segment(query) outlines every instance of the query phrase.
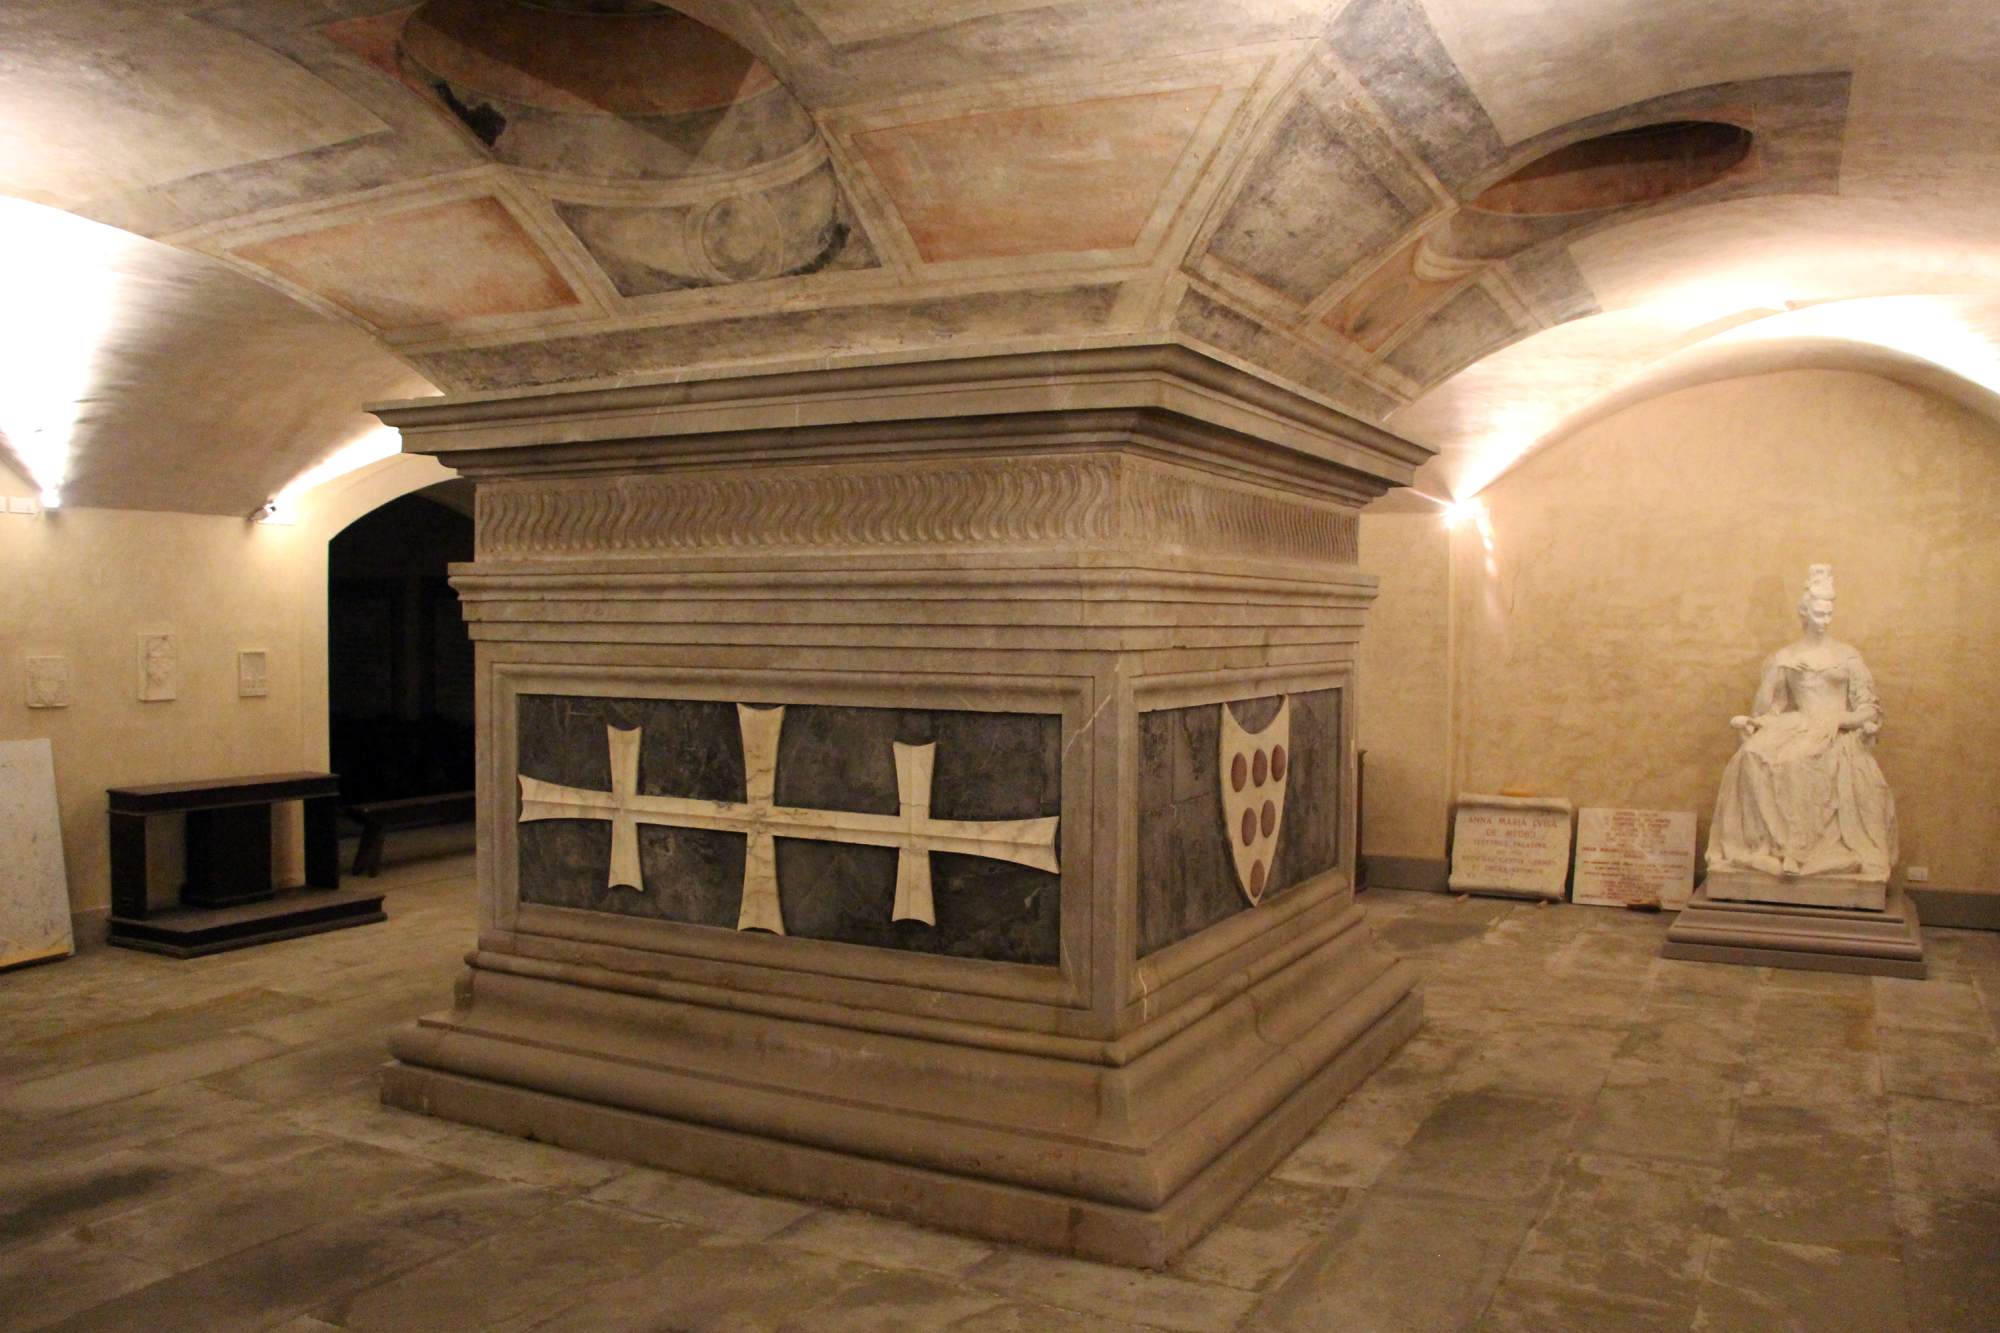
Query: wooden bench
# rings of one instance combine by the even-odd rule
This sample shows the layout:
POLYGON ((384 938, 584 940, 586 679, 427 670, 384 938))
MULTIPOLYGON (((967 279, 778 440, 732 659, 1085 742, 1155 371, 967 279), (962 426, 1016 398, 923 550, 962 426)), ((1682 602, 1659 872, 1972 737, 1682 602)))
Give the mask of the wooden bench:
POLYGON ((379 873, 386 833, 390 831, 472 820, 475 816, 475 792, 462 791, 433 795, 354 804, 344 807, 344 812, 362 825, 363 831, 350 874, 374 877, 379 873))

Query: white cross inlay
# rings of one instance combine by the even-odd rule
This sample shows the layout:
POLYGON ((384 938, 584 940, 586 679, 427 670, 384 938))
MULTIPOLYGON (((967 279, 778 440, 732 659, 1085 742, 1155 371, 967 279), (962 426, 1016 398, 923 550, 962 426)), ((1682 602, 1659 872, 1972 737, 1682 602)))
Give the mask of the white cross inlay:
POLYGON ((934 819, 929 811, 935 745, 893 744, 901 810, 893 815, 775 805, 774 794, 778 742, 785 709, 737 705, 746 767, 746 800, 740 803, 642 794, 637 789, 642 730, 607 727, 611 776, 611 791, 569 787, 522 775, 520 823, 552 819, 606 820, 613 829, 608 885, 644 890, 636 829, 643 824, 744 833, 748 841, 738 929, 762 929, 783 935, 773 839, 779 836, 897 848, 899 856, 892 920, 915 920, 935 925, 929 852, 938 851, 998 859, 1054 873, 1059 868, 1054 846, 1060 817, 983 821, 934 819))

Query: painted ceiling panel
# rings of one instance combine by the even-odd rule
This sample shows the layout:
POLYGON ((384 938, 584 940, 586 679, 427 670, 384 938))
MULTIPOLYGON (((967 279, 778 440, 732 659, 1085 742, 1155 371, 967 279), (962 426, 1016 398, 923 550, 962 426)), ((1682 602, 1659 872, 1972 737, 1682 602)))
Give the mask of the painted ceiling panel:
POLYGON ((1221 89, 1207 86, 965 115, 864 131, 854 137, 925 262, 1130 248, 1158 207, 1167 183, 1221 89))
POLYGON ((1855 54, 1849 0, 1765 0, 1755 6, 1717 5, 1714 0, 1646 0, 1642 3, 1549 4, 1546 0, 1422 0, 1437 35, 1507 144, 1517 143, 1564 124, 1687 87, 1738 80, 1852 68, 1855 54))
MULTIPOLYGON (((1419 480, 1438 494, 1475 489, 1584 399, 1645 378, 1646 366, 1803 303, 2000 294, 2000 9, 1986 0, 1171 0, 688 0, 687 6, 510 0, 231 0, 218 4, 30 0, 0 8, 0 186, 264 275, 317 330, 332 311, 375 356, 323 355, 358 407, 393 348, 442 386, 467 388, 708 371, 774 359, 949 354, 1172 336, 1307 388, 1442 450, 1419 480), (1685 119, 1753 136, 1747 151, 1709 172, 1648 164, 1627 133, 1685 119), (1585 139, 1594 147, 1535 178, 1545 205, 1502 213, 1470 205, 1495 182, 1585 139), (1635 180, 1560 176, 1585 159, 1635 180)), ((115 466, 101 453, 89 470, 102 503, 157 502, 141 460, 115 466)), ((218 410, 217 447, 300 456, 218 410)), ((143 400, 171 361, 138 356, 110 393, 143 400)), ((274 416, 291 392, 314 421, 329 398, 273 378, 274 416)), ((223 326, 240 323, 221 287, 192 284, 186 301, 215 300, 223 326)), ((267 458, 244 456, 237 471, 261 479, 267 458)))
POLYGON ((580 299, 506 206, 489 195, 370 216, 241 246, 233 254, 331 302, 379 331, 575 307, 580 299))
POLYGON ((0 7, 0 124, 16 128, 0 136, 0 192, 70 207, 106 196, 342 143, 387 129, 373 112, 266 47, 165 7, 141 7, 98 0, 31 0, 0 7))

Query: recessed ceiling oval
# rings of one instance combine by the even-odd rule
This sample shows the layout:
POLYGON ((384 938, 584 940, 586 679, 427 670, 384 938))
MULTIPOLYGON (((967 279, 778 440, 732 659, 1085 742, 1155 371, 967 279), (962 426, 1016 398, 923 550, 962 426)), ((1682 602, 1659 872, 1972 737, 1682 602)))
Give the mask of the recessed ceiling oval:
POLYGON ((621 0, 427 0, 413 14, 402 34, 402 51, 423 75, 449 83, 463 96, 479 96, 558 113, 627 117, 678 115, 720 111, 772 88, 776 80, 756 57, 727 36, 667 7, 621 0))
POLYGON ((1546 215, 1585 212, 1652 202, 1695 190, 1724 176, 1748 156, 1755 136, 1746 128, 1725 122, 1678 120, 1632 128, 1571 143, 1529 163, 1481 193, 1469 206, 1482 211, 1516 215, 1546 215))

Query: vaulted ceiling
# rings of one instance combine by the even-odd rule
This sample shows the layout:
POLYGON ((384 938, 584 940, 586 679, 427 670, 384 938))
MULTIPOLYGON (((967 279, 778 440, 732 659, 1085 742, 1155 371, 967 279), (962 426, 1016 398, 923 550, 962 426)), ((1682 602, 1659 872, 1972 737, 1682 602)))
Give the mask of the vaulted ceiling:
MULTIPOLYGON (((1536 442, 1646 384, 1787 358, 1836 355, 1890 373, 2000 389, 2000 12, 1987 0, 696 0, 670 8, 643 0, 210 0, 15 0, 0 9, 0 192, 118 230, 68 247, 23 243, 0 210, 0 294, 21 270, 109 264, 116 281, 59 479, 71 502, 241 513, 367 426, 358 406, 373 398, 858 355, 918 355, 1174 337, 1299 385, 1442 451, 1419 480, 1436 495, 1474 492, 1536 442)), ((0 369, 0 424, 26 471, 51 467, 24 439, 0 369)))

